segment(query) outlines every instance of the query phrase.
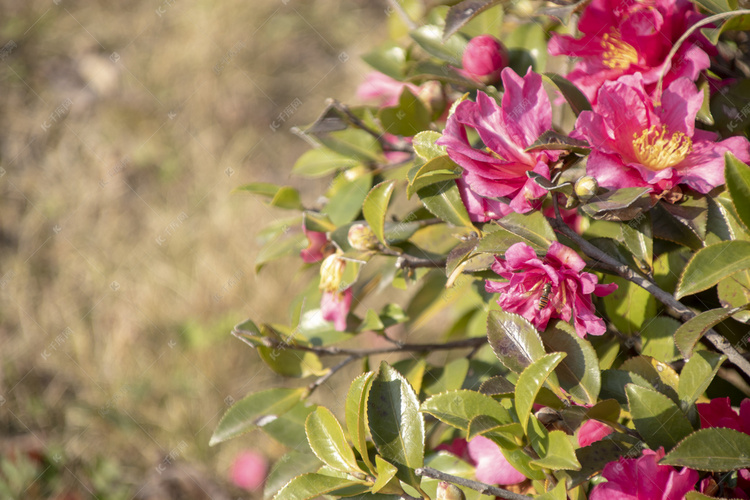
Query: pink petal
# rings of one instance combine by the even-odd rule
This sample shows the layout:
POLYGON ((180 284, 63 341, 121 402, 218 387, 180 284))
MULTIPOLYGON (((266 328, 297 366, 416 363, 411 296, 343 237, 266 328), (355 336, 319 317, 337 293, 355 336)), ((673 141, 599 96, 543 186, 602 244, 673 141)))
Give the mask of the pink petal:
POLYGON ((299 253, 304 262, 309 263, 314 263, 324 259, 323 250, 328 241, 326 233, 321 232, 309 231, 303 225, 303 233, 307 236, 309 243, 307 248, 304 249, 299 253))
POLYGON ((516 484, 525 480, 525 476, 519 472, 507 461, 497 445, 492 441, 482 436, 476 436, 469 443, 468 447, 470 457, 477 463, 476 472, 476 476, 477 480, 489 484, 507 485, 516 484))
POLYGON ((596 420, 588 420, 578 429, 578 440, 579 446, 583 447, 588 446, 592 443, 600 440, 614 431, 611 427, 596 420))
POLYGON ((239 454, 235 459, 231 467, 230 474, 231 479, 234 484, 239 487, 249 491, 253 491, 259 488, 265 480, 268 469, 268 465, 266 459, 257 452, 247 451, 239 454))
POLYGON ((340 293, 324 292, 321 299, 321 310, 323 317, 326 321, 333 321, 336 331, 346 331, 347 323, 347 317, 350 309, 352 298, 352 293, 351 288, 347 288, 344 292, 340 293))

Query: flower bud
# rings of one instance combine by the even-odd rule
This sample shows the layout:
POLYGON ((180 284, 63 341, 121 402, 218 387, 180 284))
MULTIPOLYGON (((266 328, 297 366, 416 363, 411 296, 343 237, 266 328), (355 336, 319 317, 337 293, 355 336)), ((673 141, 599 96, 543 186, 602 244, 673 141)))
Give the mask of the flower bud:
POLYGON ((419 89, 418 97, 432 113, 433 117, 438 116, 445 110, 446 104, 443 92, 442 86, 439 81, 431 80, 422 84, 419 89))
POLYGON ((340 254, 332 254, 323 260, 320 270, 320 283, 319 288, 323 291, 333 293, 338 292, 346 266, 346 261, 340 257, 340 254))
POLYGON ((586 202, 596 195, 599 187, 598 183, 596 179, 590 176, 583 176, 576 181, 574 189, 576 194, 581 201, 586 202))
POLYGON ((471 77, 476 80, 486 84, 491 84, 499 80, 502 69, 508 65, 509 57, 507 50, 502 43, 493 36, 489 35, 480 35, 471 39, 467 45, 462 58, 462 63, 464 71, 471 77))
POLYGON ((465 496, 462 490, 456 486, 450 483, 442 481, 438 484, 436 496, 437 500, 465 500, 465 496))
POLYGON ((366 251, 376 249, 379 243, 377 237, 368 225, 364 224, 353 224, 348 231, 348 241, 352 248, 361 251, 366 251))

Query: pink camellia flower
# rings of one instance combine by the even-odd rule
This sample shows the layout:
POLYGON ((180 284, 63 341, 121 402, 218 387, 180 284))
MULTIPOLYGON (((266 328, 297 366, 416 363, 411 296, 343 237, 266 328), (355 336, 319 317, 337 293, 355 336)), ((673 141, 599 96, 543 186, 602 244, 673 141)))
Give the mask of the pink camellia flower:
POLYGON ((468 442, 463 438, 456 438, 449 444, 444 443, 439 445, 435 447, 435 451, 445 451, 460 458, 465 461, 474 463, 473 462, 469 454, 468 446, 468 442))
POLYGON ((253 491, 257 489, 264 483, 268 470, 268 464, 265 457, 254 451, 246 451, 239 454, 235 459, 231 467, 230 474, 231 479, 234 484, 239 487, 249 491, 253 491))
POLYGON ((717 427, 730 428, 746 434, 750 435, 750 399, 743 400, 740 406, 739 413, 732 409, 729 397, 712 399, 709 403, 700 403, 696 404, 696 408, 700 416, 701 424, 701 428, 710 428, 717 427))
POLYGON ((468 43, 464 51, 462 58, 462 62, 463 70, 460 72, 471 79, 487 84, 491 84, 499 80, 502 70, 508 65, 509 59, 508 51, 505 47, 498 39, 491 35, 480 35, 471 39, 468 43))
POLYGON ((482 436, 475 436, 468 444, 468 451, 469 455, 476 464, 476 479, 487 484, 510 485, 519 483, 527 479, 524 475, 516 470, 507 460, 502 453, 498 445, 489 439, 482 436))
POLYGON ((573 250, 557 242, 553 242, 544 258, 539 258, 531 247, 524 243, 520 242, 511 246, 505 253, 505 259, 497 257, 491 269, 508 281, 504 282, 486 281, 486 291, 501 294, 498 303, 504 311, 519 314, 528 320, 538 329, 544 330, 549 320, 554 317, 569 321, 573 317, 576 333, 583 338, 586 334, 601 335, 607 330, 603 321, 595 315, 591 294, 602 297, 616 290, 617 284, 598 284, 598 279, 594 274, 582 271, 585 266, 583 259, 573 250))
MULTIPOLYGON (((593 0, 586 8, 577 27, 584 35, 579 39, 554 33, 548 45, 549 52, 553 55, 575 56, 581 59, 567 76, 594 104, 597 100, 597 90, 605 81, 614 80, 623 75, 642 72, 647 91, 652 92, 666 62, 666 57, 679 37, 692 25, 702 18, 691 1, 685 0, 658 0, 647 2, 632 0, 593 0)), ((714 54, 715 48, 702 36, 696 33, 682 45, 669 66, 664 80, 666 84, 683 76, 695 82, 701 71, 710 67, 709 53, 714 54)))
POLYGON ((363 100, 369 100, 376 101, 379 107, 390 107, 398 104, 399 98, 405 86, 415 95, 419 95, 420 88, 413 84, 398 81, 382 73, 376 71, 370 73, 365 77, 365 81, 358 87, 356 93, 357 97, 363 100))
POLYGON ((578 429, 578 440, 579 446, 583 447, 588 446, 594 442, 599 441, 608 435, 614 432, 612 428, 609 426, 596 420, 589 419, 578 429))
POLYGON ((693 490, 699 478, 698 472, 691 469, 684 468, 679 473, 674 467, 663 465, 658 465, 658 461, 666 455, 662 447, 657 451, 645 449, 641 457, 636 459, 626 459, 621 457, 619 461, 611 462, 604 467, 602 474, 608 481, 595 486, 589 496, 589 500, 682 500, 687 493, 693 490))
POLYGON ((456 181, 464 203, 472 219, 478 223, 500 218, 512 212, 527 213, 539 205, 535 202, 548 193, 528 177, 526 172, 533 171, 549 179, 549 165, 558 159, 559 151, 524 151, 545 131, 551 129, 551 107, 548 97, 543 88, 541 76, 530 71, 522 79, 508 67, 502 71, 502 79, 505 92, 500 106, 491 98, 482 92, 478 92, 476 102, 466 101, 460 103, 448 121, 443 136, 435 143, 445 146, 451 159, 464 169, 463 176, 456 181), (475 130, 486 147, 482 149, 473 148, 467 136, 467 127, 475 130))
POLYGON ((704 194, 724 183, 724 154, 729 151, 746 163, 750 160, 750 143, 746 138, 737 136, 716 143, 717 134, 695 128, 695 117, 702 103, 703 95, 692 82, 684 78, 677 79, 663 92, 660 106, 656 106, 646 94, 642 74, 626 75, 615 82, 606 82, 598 92, 599 98, 592 111, 583 111, 577 119, 574 136, 586 139, 593 148, 587 163, 587 174, 596 178, 600 186, 612 189, 631 187, 650 186, 655 194, 670 190, 678 185, 684 185, 704 194))
POLYGON ((307 247, 300 252, 300 256, 305 263, 314 263, 323 260, 325 256, 324 252, 328 244, 328 240, 326 233, 307 230, 303 224, 303 231, 307 238, 309 243, 307 247))
POLYGON ((321 311, 322 315, 325 320, 334 322, 334 326, 337 331, 345 331, 347 324, 347 317, 351 307, 352 297, 351 287, 341 289, 341 284, 346 265, 346 261, 340 257, 340 253, 334 253, 325 258, 320 269, 320 283, 319 288, 323 292, 321 300, 321 311))

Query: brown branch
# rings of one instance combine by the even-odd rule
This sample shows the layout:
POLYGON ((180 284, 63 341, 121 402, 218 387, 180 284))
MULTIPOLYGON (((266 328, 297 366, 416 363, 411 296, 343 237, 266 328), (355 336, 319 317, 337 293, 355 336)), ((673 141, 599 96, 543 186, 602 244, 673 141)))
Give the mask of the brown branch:
POLYGON ((444 473, 429 467, 415 469, 415 474, 419 476, 424 476, 448 482, 456 485, 465 487, 479 492, 485 495, 494 496, 509 500, 528 500, 532 497, 511 492, 501 488, 484 483, 459 477, 444 473))

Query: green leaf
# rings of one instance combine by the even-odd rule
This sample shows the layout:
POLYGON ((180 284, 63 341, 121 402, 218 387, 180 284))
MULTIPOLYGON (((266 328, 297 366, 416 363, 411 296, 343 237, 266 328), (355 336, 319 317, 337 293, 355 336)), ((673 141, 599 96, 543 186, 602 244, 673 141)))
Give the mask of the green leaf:
MULTIPOLYGON (((589 144, 585 141, 569 137, 554 130, 547 130, 540 135, 537 140, 525 149, 525 151, 550 150, 559 150, 585 154, 589 152, 591 148, 589 144)), ((527 175, 533 174, 535 172, 529 171, 527 175)))
POLYGON ((626 335, 636 335, 645 324, 657 314, 657 301, 649 292, 629 281, 618 277, 608 277, 605 281, 617 284, 618 288, 613 292, 601 299, 610 320, 620 332, 626 335))
POLYGON ((545 30, 541 25, 534 22, 529 23, 523 23, 515 26, 513 30, 504 37, 504 42, 509 51, 509 65, 518 75, 525 74, 530 66, 536 73, 542 73, 545 71, 547 58, 547 43, 545 30))
POLYGON ((692 318, 680 326, 675 334, 675 343, 685 359, 689 358, 692 354, 695 346, 705 333, 719 323, 727 319, 738 312, 747 309, 748 305, 746 305, 732 309, 720 308, 705 311, 692 318))
POLYGON ((731 471, 750 467, 750 435, 728 428, 709 428, 699 430, 690 435, 683 440, 669 453, 661 460, 660 464, 676 466, 683 466, 702 471, 731 471))
POLYGON ((479 415, 470 421, 466 433, 467 439, 470 440, 479 434, 492 440, 502 448, 507 449, 514 449, 519 447, 520 440, 524 435, 524 431, 521 425, 515 422, 511 423, 501 423, 494 418, 487 415, 479 415))
POLYGON ((423 25, 412 31, 410 35, 427 53, 454 66, 460 66, 463 53, 467 43, 465 39, 460 36, 454 36, 444 39, 442 36, 442 30, 439 26, 433 25, 423 25))
POLYGON ((737 8, 737 0, 694 0, 694 2, 698 4, 707 10, 716 14, 722 13, 729 12, 737 8))
POLYGON ((546 452, 541 458, 531 461, 530 464, 543 468, 555 470, 579 470, 581 465, 576 456, 575 449, 568 436, 565 432, 558 430, 554 430, 549 433, 545 442, 536 445, 546 452))
POLYGON ((742 270, 750 268, 750 242, 737 240, 717 243, 698 250, 686 266, 678 284, 677 291, 675 295, 677 299, 705 290, 716 284, 721 280, 742 270))
POLYGON ((546 380, 558 364, 566 357, 565 353, 559 352, 545 355, 528 366, 520 375, 516 384, 515 398, 516 404, 516 412, 524 431, 526 431, 533 404, 537 394, 546 380))
POLYGON ((614 221, 627 221, 635 218, 652 205, 649 196, 650 188, 638 187, 633 188, 626 188, 610 191, 601 195, 594 196, 585 204, 581 208, 586 214, 595 219, 600 219, 614 221))
POLYGON ((431 414, 442 422, 468 432, 469 423, 475 418, 481 415, 491 417, 501 424, 512 423, 512 419, 505 408, 491 397, 471 390, 458 390, 439 394, 431 397, 422 404, 420 411, 431 414))
POLYGON ((424 205, 430 212, 444 221, 455 226, 461 227, 462 226, 470 229, 476 231, 471 221, 461 198, 455 182, 451 180, 432 184, 419 190, 417 194, 424 205))
POLYGON ((496 223, 509 232, 526 240, 534 247, 540 247, 547 250, 553 241, 557 241, 554 231, 547 220, 540 211, 533 211, 526 214, 520 214, 515 212, 511 213, 496 222, 496 223))
POLYGON ((629 456, 632 449, 640 441, 635 438, 625 434, 613 433, 601 440, 597 441, 586 447, 581 447, 576 450, 576 457, 582 466, 580 471, 570 473, 570 480, 569 487, 571 488, 588 481, 593 476, 601 471, 608 463, 617 461, 621 456, 629 456))
POLYGON ((728 152, 725 156, 725 175, 727 187, 736 211, 746 228, 750 228, 750 167, 728 152))
POLYGON ((468 23, 471 19, 492 7, 501 4, 503 0, 464 0, 450 8, 446 17, 443 35, 443 39, 446 40, 468 23))
POLYGON ((345 408, 345 416, 347 427, 355 448, 359 453, 366 465, 372 472, 375 468, 370 460, 367 450, 367 432, 368 428, 367 413, 367 399, 374 376, 374 372, 367 372, 356 377, 350 386, 346 399, 345 408))
POLYGON ((600 394, 600 398, 611 398, 617 400, 619 404, 624 406, 628 404, 625 388, 628 384, 633 384, 644 388, 653 389, 653 386, 641 375, 623 370, 608 369, 602 371, 602 388, 600 394))
POLYGON ((653 319, 646 324, 641 331, 642 348, 641 354, 652 357, 664 363, 670 363, 682 357, 675 343, 675 334, 677 330, 682 324, 673 318, 660 316, 653 319))
POLYGON ((419 411, 419 401, 414 390, 400 373, 383 360, 379 371, 372 383, 367 403, 368 407, 368 421, 373 441, 380 455, 398 468, 397 478, 418 489, 419 479, 413 470, 422 466, 424 458, 424 443, 425 437, 424 422, 419 411))
POLYGON ((544 480, 545 476, 544 472, 529 463, 534 459, 525 452, 523 448, 510 449, 501 448, 501 452, 506 459, 515 469, 523 474, 529 479, 544 480))
POLYGON ((653 267, 653 234, 650 215, 648 212, 624 224, 620 224, 623 244, 632 255, 643 272, 650 273, 653 267))
POLYGON ((304 389, 279 389, 271 389, 251 394, 233 404, 221 419, 209 442, 210 447, 217 444, 245 433, 268 421, 272 420, 289 410, 300 401, 304 389))
POLYGON ((428 130, 429 131, 423 131, 414 136, 412 144, 417 155, 426 160, 430 160, 447 154, 445 146, 439 146, 434 143, 443 136, 440 132, 428 130))
POLYGON ((527 320, 519 315, 502 311, 490 311, 487 323, 487 333, 489 342, 496 356, 509 369, 517 373, 521 373, 530 365, 543 357, 546 353, 541 339, 535 327, 527 320))
POLYGON ((362 209, 363 214, 371 229, 378 239, 383 245, 387 245, 384 235, 384 227, 386 214, 396 181, 391 180, 382 182, 371 189, 364 201, 362 209))
POLYGON ((710 384, 717 373, 726 356, 708 351, 696 351, 687 362, 681 371, 678 388, 678 394, 684 408, 688 408, 691 405, 703 394, 710 384))
POLYGON ((567 391, 578 400, 579 404, 592 405, 596 404, 601 386, 601 375, 598 367, 599 363, 596 352, 591 343, 577 335, 574 327, 563 321, 555 321, 545 330, 543 341, 548 352, 563 352, 567 355, 555 370, 561 387, 567 391))
POLYGON ((266 500, 272 498, 277 492, 298 475, 318 470, 322 464, 310 451, 303 453, 293 449, 276 461, 270 471, 266 479, 264 487, 263 496, 266 500))
POLYGON ((389 41, 363 56, 362 59, 368 64, 378 71, 398 80, 402 80, 405 76, 406 56, 406 51, 395 42, 389 41))
POLYGON ((428 161, 420 167, 415 167, 416 171, 412 170, 410 173, 414 172, 413 176, 409 174, 409 183, 407 187, 407 198, 409 198, 416 192, 427 186, 438 182, 451 181, 457 178, 461 177, 462 169, 455 164, 447 155, 443 155, 428 161))
POLYGON ((312 375, 322 375, 324 371, 322 364, 316 354, 312 352, 304 352, 282 347, 277 347, 273 348, 264 346, 257 346, 257 350, 260 357, 274 372, 286 377, 300 378, 312 375))
POLYGON ((315 140, 329 149, 343 156, 356 160, 361 163, 376 163, 384 160, 382 152, 382 148, 376 137, 363 130, 354 128, 347 129, 323 134, 316 135, 315 140))
POLYGON ((284 186, 279 189, 271 200, 270 205, 285 209, 301 210, 303 209, 298 190, 288 186, 284 186))
POLYGON ((305 425, 308 441, 312 450, 318 458, 329 466, 343 472, 362 472, 358 466, 353 451, 349 445, 340 424, 332 413, 327 408, 320 406, 309 415, 305 425))
MULTIPOLYGON (((301 400, 289 410, 261 427, 262 431, 283 445, 301 452, 304 451, 309 454, 312 452, 307 445, 307 438, 305 428, 305 422, 307 418, 317 407, 316 405, 307 406, 305 400, 301 400)), ((320 462, 315 460, 320 466, 320 462)))
MULTIPOLYGON (((567 500, 568 496, 567 494, 566 485, 565 481, 559 481, 555 487, 551 489, 546 492, 541 494, 534 497, 537 500, 567 500)), ((533 461, 534 464, 538 465, 537 461, 533 461)))
POLYGON ((345 174, 340 174, 334 181, 332 189, 334 193, 329 199, 328 204, 323 208, 323 213, 329 216, 330 220, 338 227, 351 222, 355 220, 361 211, 362 205, 370 190, 373 178, 371 173, 367 173, 357 177, 350 181, 345 174))
POLYGON ((628 384, 625 388, 629 403, 631 415, 636 429, 647 444, 653 449, 663 446, 667 452, 674 447, 679 441, 691 433, 693 429, 690 423, 676 404, 666 396, 653 390, 643 388, 633 384, 628 384))
POLYGON ((372 487, 372 492, 377 493, 387 485, 395 476, 398 470, 396 467, 384 460, 378 455, 375 456, 377 478, 372 487))
POLYGON ((323 495, 343 496, 347 496, 364 493, 370 489, 370 487, 360 482, 349 479, 336 477, 315 473, 309 473, 298 476, 291 481, 278 492, 273 500, 310 500, 323 495))
POLYGON ((326 215, 310 211, 303 212, 303 225, 308 231, 325 232, 335 231, 336 227, 326 215))
POLYGON ((513 394, 516 386, 503 376, 498 375, 490 378, 481 384, 479 392, 491 396, 513 394))
POLYGON ((431 121, 431 113, 420 99, 411 92, 408 87, 404 87, 399 99, 398 105, 393 107, 384 108, 379 111, 378 116, 386 132, 397 135, 409 137, 413 136, 420 132, 429 128, 431 121))
POLYGON ((325 148, 317 148, 308 151, 298 158, 293 167, 292 172, 293 174, 312 178, 324 176, 336 171, 351 168, 358 165, 358 161, 354 159, 344 156, 325 148))
POLYGON ((461 388, 469 370, 469 360, 465 358, 458 358, 448 363, 443 367, 434 367, 427 371, 423 388, 424 394, 433 395, 447 391, 456 390, 461 388))
POLYGON ((573 111, 576 117, 583 111, 591 111, 592 109, 591 104, 583 93, 571 82, 561 75, 554 73, 544 73, 543 78, 544 80, 554 84, 561 92, 573 111))
POLYGON ((668 216, 697 236, 700 240, 704 240, 706 236, 706 227, 708 216, 708 202, 706 197, 701 195, 692 195, 684 198, 680 204, 673 204, 662 201, 658 204, 661 209, 668 214, 668 216))
POLYGON ((251 183, 237 187, 234 191, 244 191, 266 197, 270 198, 274 197, 281 187, 277 185, 269 183, 257 182, 255 183, 251 183))
POLYGON ((642 355, 628 358, 620 366, 620 370, 625 370, 639 375, 649 382, 653 388, 672 399, 675 403, 679 402, 678 392, 679 378, 677 373, 671 366, 654 359, 647 356, 642 355))
POLYGON ((257 273, 268 263, 283 257, 296 254, 299 255, 299 252, 307 246, 307 239, 303 233, 299 232, 287 237, 275 239, 266 244, 258 253, 254 264, 257 273))
MULTIPOLYGON (((719 282, 717 289, 720 303, 726 308, 734 308, 742 306, 750 302, 750 274, 746 271, 736 274, 719 282)), ((750 322, 750 312, 743 310, 732 316, 733 319, 745 323, 750 322)))

